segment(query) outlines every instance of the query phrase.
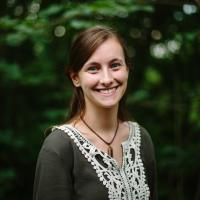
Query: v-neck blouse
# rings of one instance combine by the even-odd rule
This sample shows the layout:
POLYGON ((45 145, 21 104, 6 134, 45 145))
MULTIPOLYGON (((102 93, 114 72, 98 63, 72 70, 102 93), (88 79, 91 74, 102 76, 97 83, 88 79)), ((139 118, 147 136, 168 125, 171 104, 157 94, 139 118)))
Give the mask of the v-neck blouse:
MULTIPOLYGON (((133 128, 130 124, 130 122, 128 122, 129 131, 128 132, 128 138, 124 141, 121 143, 123 155, 122 156, 122 166, 120 167, 116 160, 108 155, 108 154, 104 152, 99 149, 94 145, 91 142, 91 141, 86 138, 78 129, 71 125, 64 125, 60 127, 57 127, 60 129, 66 131, 66 128, 70 129, 78 139, 80 136, 80 139, 89 145, 91 149, 95 148, 95 151, 103 157, 105 157, 109 160, 110 158, 110 162, 112 162, 115 167, 119 169, 122 167, 123 167, 124 161, 124 154, 127 149, 127 147, 129 144, 133 135, 133 128)), ((73 134, 72 137, 73 139, 73 134)))
POLYGON ((155 161, 153 145, 150 137, 147 131, 135 122, 128 122, 129 126, 129 136, 127 140, 122 143, 123 157, 122 166, 118 167, 116 160, 111 157, 106 153, 97 148, 75 128, 70 125, 63 125, 55 127, 50 135, 46 138, 39 154, 36 170, 34 188, 34 200, 71 200, 73 199, 80 200, 144 200, 156 199, 156 182, 155 161))

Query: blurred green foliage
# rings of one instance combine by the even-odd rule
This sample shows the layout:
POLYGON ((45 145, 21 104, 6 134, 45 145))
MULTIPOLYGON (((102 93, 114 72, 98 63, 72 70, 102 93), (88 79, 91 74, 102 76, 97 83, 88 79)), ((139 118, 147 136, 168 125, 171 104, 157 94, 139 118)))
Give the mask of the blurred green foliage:
POLYGON ((0 86, 1 92, 0 169, 0 199, 13 200, 31 199, 35 166, 38 153, 44 138, 44 130, 51 125, 64 122, 68 112, 71 93, 71 87, 63 72, 68 60, 69 49, 72 39, 80 30, 99 24, 105 24, 115 27, 126 41, 133 64, 133 69, 130 74, 127 104, 131 116, 149 131, 154 141, 158 168, 158 186, 160 199, 183 200, 200 199, 200 176, 199 172, 200 164, 200 139, 199 135, 200 129, 200 83, 199 79, 200 69, 200 23, 199 7, 185 4, 178 6, 151 4, 140 4, 133 0, 108 0, 86 1, 82 2, 65 0, 55 1, 45 1, 37 0, 33 1, 5 0, 1 7, 0 30, 0 86))

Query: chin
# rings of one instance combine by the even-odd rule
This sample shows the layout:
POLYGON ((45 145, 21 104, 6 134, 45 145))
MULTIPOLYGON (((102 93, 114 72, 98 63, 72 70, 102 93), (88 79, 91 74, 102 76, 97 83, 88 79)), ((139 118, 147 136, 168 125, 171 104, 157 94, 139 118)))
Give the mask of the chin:
POLYGON ((111 109, 109 108, 113 108, 117 106, 118 106, 119 102, 120 101, 117 101, 113 102, 100 102, 98 103, 99 107, 106 108, 111 109))

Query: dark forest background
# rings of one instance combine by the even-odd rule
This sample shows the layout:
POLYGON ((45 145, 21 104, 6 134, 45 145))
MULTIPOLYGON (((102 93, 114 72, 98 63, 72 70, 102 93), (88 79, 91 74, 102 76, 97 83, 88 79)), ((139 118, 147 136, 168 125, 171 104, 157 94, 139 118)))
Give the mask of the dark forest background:
POLYGON ((37 156, 44 138, 44 130, 51 125, 64 122, 68 112, 71 93, 71 85, 63 73, 68 61, 69 48, 73 37, 81 30, 98 24, 103 24, 115 27, 126 41, 133 64, 133 69, 130 75, 128 93, 127 105, 132 117, 149 131, 154 142, 156 154, 158 171, 158 181, 159 199, 166 200, 200 200, 200 194, 200 58, 200 14, 198 1, 158 1, 110 0, 84 1, 56 0, 58 1, 1 0, 0 5, 0 109, 1 113, 0 122, 0 200, 26 200, 32 198, 32 187, 37 156))

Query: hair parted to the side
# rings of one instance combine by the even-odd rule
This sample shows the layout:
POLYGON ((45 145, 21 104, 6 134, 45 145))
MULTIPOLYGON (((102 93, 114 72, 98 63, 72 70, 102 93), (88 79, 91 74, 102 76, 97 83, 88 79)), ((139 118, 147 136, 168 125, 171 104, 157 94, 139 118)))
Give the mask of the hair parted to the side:
MULTIPOLYGON (((90 28, 83 31, 77 36, 73 42, 70 50, 69 59, 69 64, 66 69, 66 74, 71 81, 70 73, 74 73, 74 74, 78 73, 86 62, 100 45, 108 39, 113 38, 114 38, 119 42, 122 47, 124 54, 126 64, 129 69, 130 67, 130 59, 128 55, 126 47, 122 39, 117 33, 115 30, 109 27, 105 26, 97 26, 90 28)), ((80 117, 84 115, 85 109, 85 104, 84 95, 82 90, 81 87, 75 87, 73 84, 73 95, 71 100, 70 111, 68 116, 68 120, 71 121, 80 117)), ((125 104, 126 95, 124 95, 120 101, 119 103, 118 118, 119 120, 124 121, 128 118, 126 113, 125 104)))

